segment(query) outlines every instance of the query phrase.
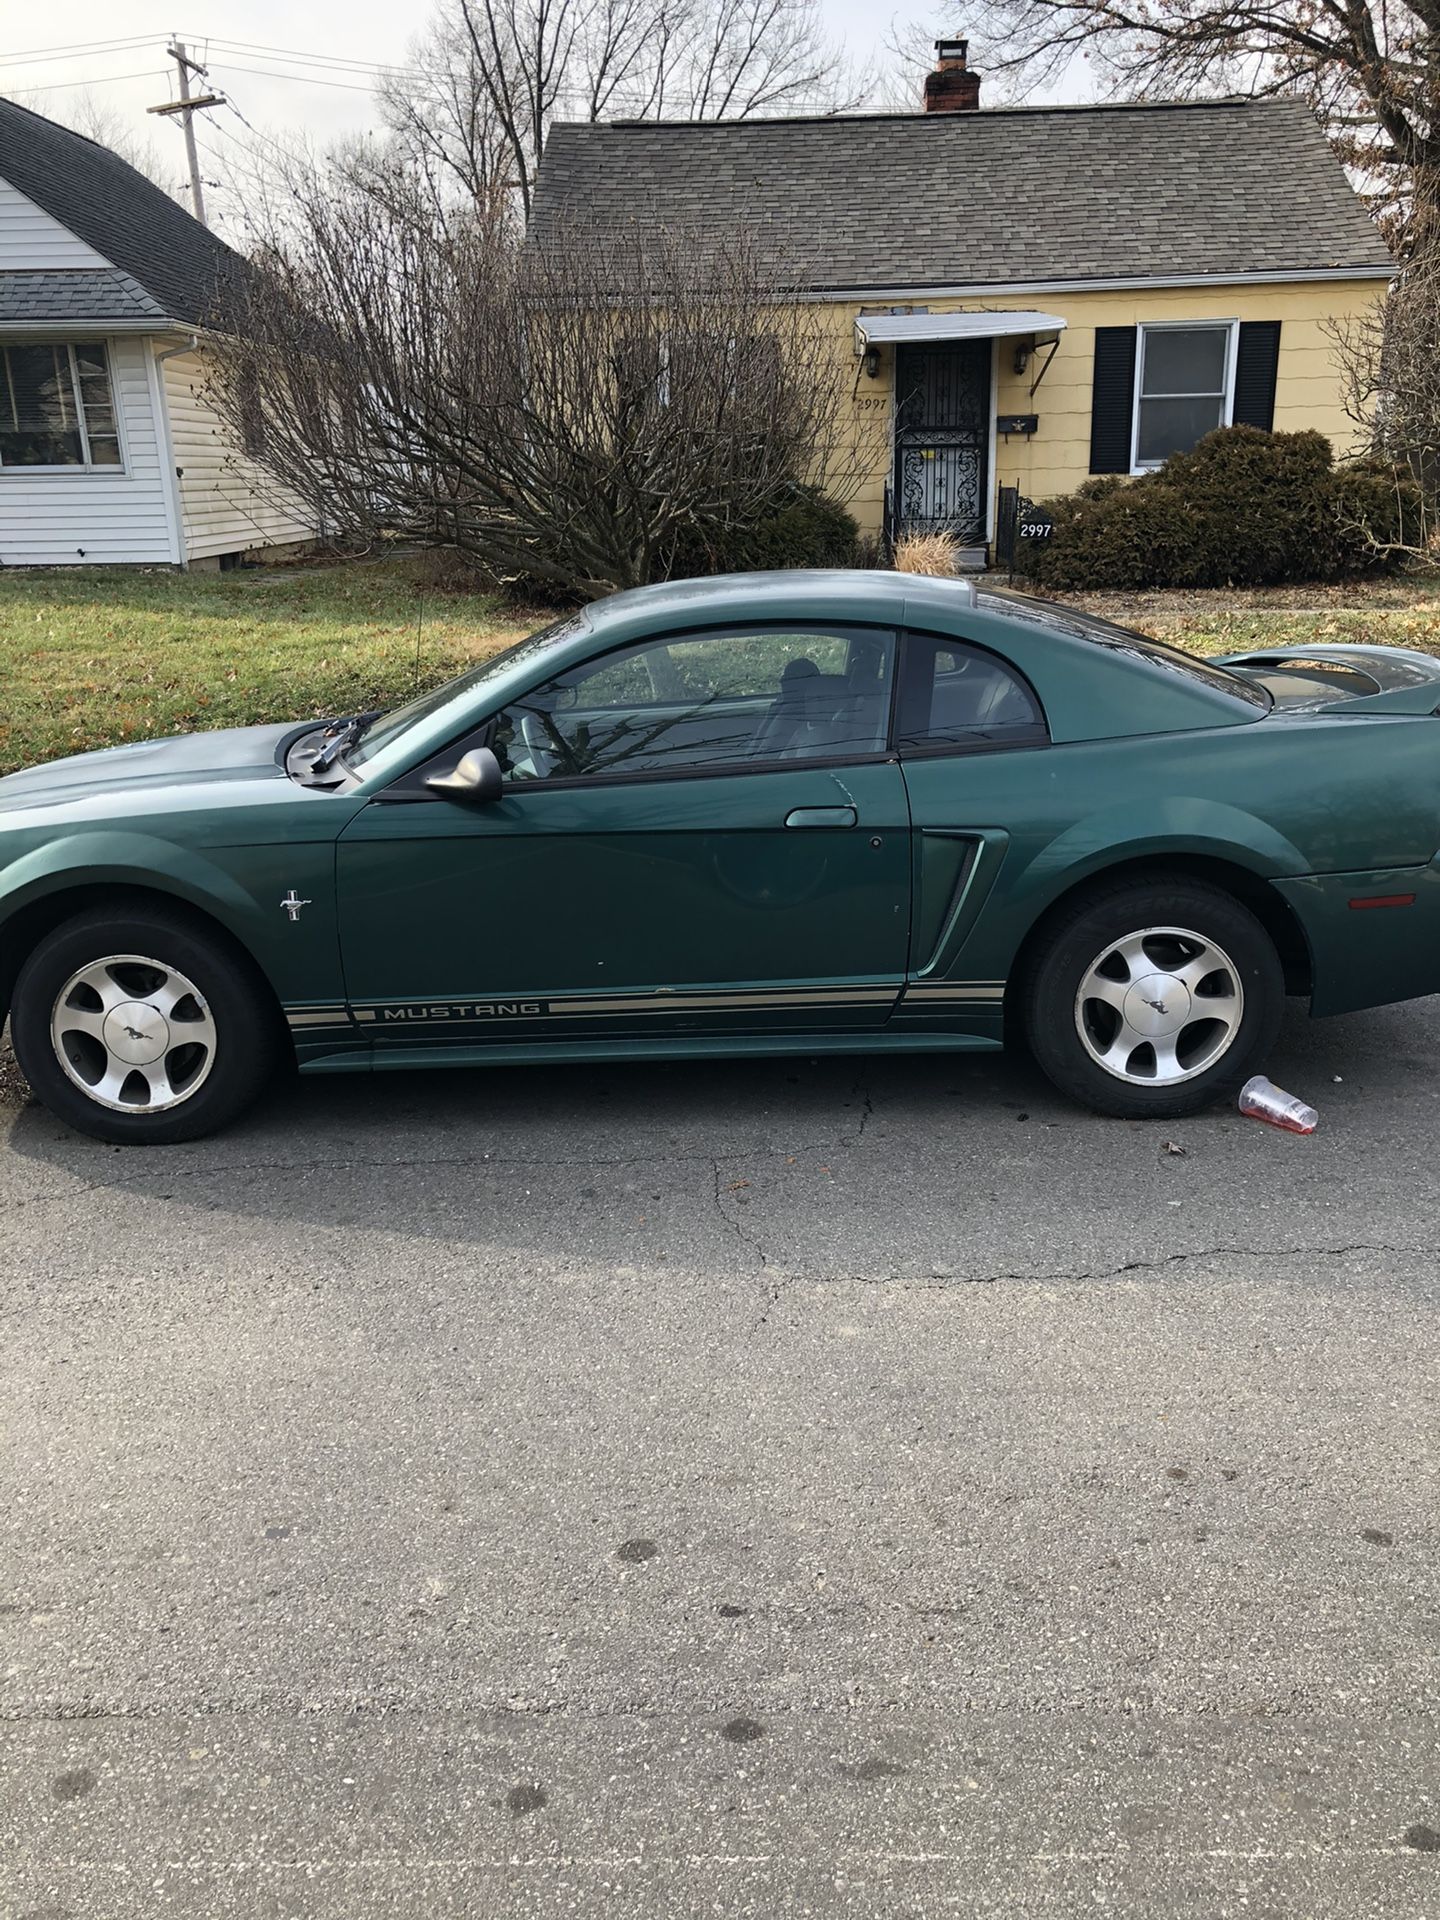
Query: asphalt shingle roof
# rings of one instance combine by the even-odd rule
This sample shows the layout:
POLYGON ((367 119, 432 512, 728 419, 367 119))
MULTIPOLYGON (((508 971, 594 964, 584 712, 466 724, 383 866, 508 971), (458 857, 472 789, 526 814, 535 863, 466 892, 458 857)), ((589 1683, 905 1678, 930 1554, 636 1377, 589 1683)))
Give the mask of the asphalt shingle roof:
POLYGON ((551 129, 530 220, 533 243, 562 239, 567 226, 651 223, 698 234, 730 229, 755 235, 792 285, 827 291, 1132 278, 1282 274, 1389 267, 1389 254, 1309 110, 1295 100, 1231 101, 1073 108, 999 108, 974 112, 697 123, 560 124, 551 129))
POLYGON ((117 270, 0 270, 0 322, 47 321, 116 321, 154 318, 157 311, 154 301, 133 279, 117 270))
MULTIPOLYGON (((243 268, 242 259, 148 179, 110 150, 15 103, 0 98, 0 175, 121 270, 108 289, 102 289, 103 273, 3 274, 4 278, 51 281, 58 298, 70 303, 93 297, 101 300, 140 296, 149 305, 106 312, 74 312, 70 304, 38 318, 139 318, 147 314, 197 325, 214 322, 226 287, 243 268)), ((33 286, 10 297, 27 300, 41 290, 33 286)))

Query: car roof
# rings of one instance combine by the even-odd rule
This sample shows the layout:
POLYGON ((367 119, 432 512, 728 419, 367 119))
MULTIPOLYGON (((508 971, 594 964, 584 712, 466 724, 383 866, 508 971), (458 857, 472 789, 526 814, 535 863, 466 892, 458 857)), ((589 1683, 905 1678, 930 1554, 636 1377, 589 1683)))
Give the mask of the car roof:
POLYGON ((1000 618, 1033 622, 1060 640, 1082 641, 1081 623, 1069 624, 1060 608, 1021 593, 980 586, 970 578, 937 576, 882 569, 836 569, 760 571, 679 579, 613 593, 585 607, 586 624, 595 632, 616 624, 638 632, 663 625, 712 624, 730 619, 815 617, 868 622, 924 621, 927 615, 945 625, 977 610, 1000 618))

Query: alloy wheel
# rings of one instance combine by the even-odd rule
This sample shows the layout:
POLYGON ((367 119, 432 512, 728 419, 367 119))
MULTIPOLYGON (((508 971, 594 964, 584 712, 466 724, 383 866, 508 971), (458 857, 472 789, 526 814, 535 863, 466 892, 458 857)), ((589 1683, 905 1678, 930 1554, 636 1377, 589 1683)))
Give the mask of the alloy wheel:
POLYGON ((1213 1067, 1233 1044, 1244 1014, 1244 988, 1230 955, 1202 934, 1167 925, 1139 930, 1109 943, 1084 971, 1075 1001, 1075 1024, 1086 1051, 1108 1074, 1134 1085, 1176 1085, 1213 1067))
POLYGON ((215 1021, 206 1000, 188 976, 159 960, 135 954, 117 954, 93 961, 75 972, 63 986, 53 1005, 50 1027, 55 1056, 69 1079, 95 1103, 117 1112, 158 1113, 173 1109, 191 1098, 208 1077, 214 1062, 217 1040, 215 1021))

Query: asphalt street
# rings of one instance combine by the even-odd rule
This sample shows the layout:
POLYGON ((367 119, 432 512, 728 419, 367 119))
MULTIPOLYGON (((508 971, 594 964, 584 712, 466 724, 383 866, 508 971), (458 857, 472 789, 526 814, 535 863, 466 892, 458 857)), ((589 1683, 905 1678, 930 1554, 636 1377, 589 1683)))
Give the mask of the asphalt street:
POLYGON ((1287 1030, 1272 1074, 1321 1109, 1313 1139, 1278 1134, 1226 1110, 1165 1127, 1104 1122, 1065 1106, 1024 1059, 896 1059, 421 1075, 296 1083, 229 1135, 182 1149, 121 1151, 78 1139, 36 1107, 1 1107, 0 1913, 12 1920, 553 1916, 1229 1916, 1440 1917, 1440 1271, 1440 1000, 1287 1030))

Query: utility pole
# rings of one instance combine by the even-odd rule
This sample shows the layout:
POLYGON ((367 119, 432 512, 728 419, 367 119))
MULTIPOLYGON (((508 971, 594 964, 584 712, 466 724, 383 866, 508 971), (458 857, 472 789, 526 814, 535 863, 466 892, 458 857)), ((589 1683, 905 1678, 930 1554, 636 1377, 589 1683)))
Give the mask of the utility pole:
POLYGON ((224 103, 224 95, 210 91, 191 96, 189 76, 193 73, 203 79, 207 76, 205 67, 189 58, 185 44, 173 38, 167 52, 178 66, 178 96, 176 100, 148 108, 148 112, 165 116, 180 116, 186 145, 193 211, 197 220, 207 225, 193 119, 194 112, 224 103))

